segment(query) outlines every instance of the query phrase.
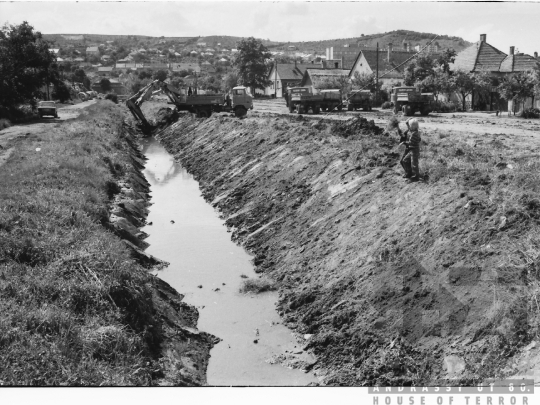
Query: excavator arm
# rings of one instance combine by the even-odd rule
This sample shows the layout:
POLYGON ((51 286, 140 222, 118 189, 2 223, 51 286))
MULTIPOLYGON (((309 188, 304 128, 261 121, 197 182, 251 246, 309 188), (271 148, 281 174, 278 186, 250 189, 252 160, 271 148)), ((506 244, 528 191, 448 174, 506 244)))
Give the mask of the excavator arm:
POLYGON ((150 98, 155 88, 158 81, 156 80, 141 89, 136 93, 128 99, 126 101, 126 105, 137 120, 139 120, 145 127, 150 127, 150 125, 146 119, 140 107, 144 101, 150 98))
POLYGON ((126 101, 127 106, 136 119, 142 123, 146 127, 150 127, 150 125, 143 113, 141 109, 143 102, 149 99, 151 95, 162 90, 165 93, 173 104, 177 105, 186 101, 182 99, 183 95, 173 87, 159 80, 154 80, 154 81, 141 89, 126 101))

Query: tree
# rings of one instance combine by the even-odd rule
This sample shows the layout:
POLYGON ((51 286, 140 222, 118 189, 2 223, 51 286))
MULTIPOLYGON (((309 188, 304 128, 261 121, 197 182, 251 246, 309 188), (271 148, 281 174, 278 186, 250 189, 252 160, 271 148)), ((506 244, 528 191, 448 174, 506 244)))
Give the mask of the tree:
POLYGON ((0 105, 9 108, 24 103, 35 104, 35 98, 41 98, 40 88, 52 80, 58 80, 59 75, 54 72, 53 64, 56 60, 49 47, 49 43, 43 39, 41 33, 35 31, 26 21, 19 25, 4 25, 0 30, 0 105))
POLYGON ((138 75, 139 79, 144 80, 142 79, 151 78, 152 76, 152 74, 150 72, 143 70, 141 71, 140 71, 138 75))
POLYGON ((473 73, 458 69, 450 76, 449 87, 453 90, 459 93, 462 97, 462 107, 465 112, 466 109, 466 97, 476 91, 482 91, 491 86, 491 81, 488 72, 483 72, 473 73))
POLYGON ((381 88, 383 82, 379 81, 378 86, 377 86, 375 74, 371 74, 355 72, 354 76, 351 80, 351 84, 353 89, 361 89, 368 90, 374 93, 381 88))
POLYGON ((503 77, 497 89, 502 98, 508 101, 513 100, 519 103, 523 103, 527 98, 535 96, 535 85, 538 86, 538 84, 535 80, 535 76, 533 72, 520 72, 510 76, 503 77))
POLYGON ((434 59, 429 55, 419 55, 416 59, 409 63, 405 70, 404 75, 404 82, 406 86, 415 86, 419 82, 423 81, 425 78, 434 74, 434 69, 436 65, 434 59))
POLYGON ((155 72, 153 76, 154 80, 166 81, 168 75, 167 71, 163 70, 159 70, 155 72))
POLYGON ((324 79, 319 83, 315 86, 320 90, 327 89, 337 89, 341 90, 342 94, 347 94, 351 88, 351 84, 347 76, 337 76, 333 77, 329 77, 324 79))
POLYGON ((233 88, 238 85, 238 80, 239 80, 238 76, 236 72, 232 71, 226 75, 224 83, 224 91, 228 92, 229 91, 233 88))
POLYGON ((53 99, 58 100, 62 103, 69 100, 71 97, 69 89, 63 81, 58 81, 55 85, 52 94, 53 99))
POLYGON ((422 92, 432 92, 434 95, 437 101, 439 94, 445 94, 449 95, 453 91, 450 79, 450 72, 445 72, 443 65, 439 67, 435 68, 433 73, 420 82, 417 82, 418 88, 419 86, 422 92))
POLYGON ((453 49, 447 49, 441 53, 434 62, 441 68, 443 72, 448 73, 450 72, 450 64, 455 62, 456 51, 453 49))
POLYGON ((234 64, 238 71, 238 76, 240 81, 243 85, 251 88, 253 94, 255 89, 263 89, 271 83, 267 77, 268 71, 266 61, 271 58, 271 54, 262 42, 252 37, 241 40, 237 46, 238 52, 235 57, 234 64))
POLYGON ((112 90, 111 82, 106 78, 104 78, 100 80, 100 86, 103 92, 106 93, 112 90))

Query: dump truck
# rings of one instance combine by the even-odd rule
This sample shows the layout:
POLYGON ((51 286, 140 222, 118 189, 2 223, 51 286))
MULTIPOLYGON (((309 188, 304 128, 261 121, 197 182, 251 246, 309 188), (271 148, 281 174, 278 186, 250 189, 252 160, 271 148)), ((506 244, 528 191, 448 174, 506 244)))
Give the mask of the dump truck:
POLYGON ((324 90, 320 90, 319 94, 323 96, 323 100, 320 106, 323 111, 331 111, 335 110, 342 111, 343 107, 343 95, 340 89, 326 89, 324 90))
POLYGON ((288 102, 289 112, 292 113, 296 110, 298 114, 307 113, 311 109, 314 114, 319 114, 322 102, 323 102, 323 95, 319 94, 313 94, 311 88, 307 87, 297 87, 293 88, 289 88, 287 96, 288 98, 288 102))
POLYGON ((396 114, 401 110, 405 116, 409 116, 413 115, 418 111, 423 115, 428 115, 433 109, 434 98, 432 93, 420 93, 416 87, 393 87, 391 95, 391 101, 394 106, 394 111, 396 114))
POLYGON ((126 105, 137 120, 145 127, 149 128, 151 127, 141 110, 140 106, 154 94, 165 93, 170 100, 168 103, 174 105, 178 111, 188 111, 197 115, 198 118, 210 117, 213 112, 234 112, 237 117, 242 117, 246 115, 248 109, 253 109, 253 100, 252 96, 248 94, 246 87, 240 86, 234 87, 231 92, 232 96, 223 94, 195 95, 187 95, 184 89, 178 89, 169 84, 159 80, 155 80, 143 88, 126 100, 126 105))
POLYGON ((365 111, 372 111, 372 93, 368 90, 352 90, 350 94, 348 99, 347 106, 348 111, 356 110, 361 108, 365 111))

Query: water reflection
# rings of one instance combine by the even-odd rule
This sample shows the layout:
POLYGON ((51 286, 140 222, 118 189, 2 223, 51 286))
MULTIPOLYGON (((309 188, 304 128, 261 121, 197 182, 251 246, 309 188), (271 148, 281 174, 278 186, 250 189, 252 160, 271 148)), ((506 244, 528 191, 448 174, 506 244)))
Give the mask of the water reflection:
POLYGON ((143 151, 148 159, 144 173, 151 185, 152 203, 148 220, 154 224, 143 229, 149 235, 147 252, 170 263, 168 268, 160 272, 159 276, 185 296, 185 301, 198 307, 200 315, 198 327, 223 339, 212 351, 208 372, 208 383, 212 385, 305 385, 315 380, 312 375, 265 362, 273 356, 299 349, 289 330, 280 324, 281 320, 274 309, 277 295, 273 293, 256 296, 244 295, 238 292, 242 280, 241 275, 256 277, 250 262, 251 257, 240 247, 234 244, 214 209, 204 201, 196 181, 154 140, 147 140, 143 151))

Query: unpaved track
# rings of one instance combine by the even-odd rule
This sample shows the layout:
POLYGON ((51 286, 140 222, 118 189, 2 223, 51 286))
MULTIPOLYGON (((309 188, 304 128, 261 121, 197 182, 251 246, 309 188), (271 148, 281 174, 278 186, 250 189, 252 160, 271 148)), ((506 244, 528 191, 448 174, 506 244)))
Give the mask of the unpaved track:
MULTIPOLYGON (((513 116, 509 117, 506 113, 498 117, 494 112, 475 112, 473 113, 432 113, 425 117, 419 115, 415 116, 420 122, 423 129, 432 130, 444 130, 450 134, 455 133, 488 134, 514 135, 524 137, 534 137, 538 135, 540 130, 540 121, 525 119, 513 116)), ((369 120, 373 120, 378 125, 384 127, 393 113, 389 110, 375 110, 371 112, 358 111, 352 112, 344 111, 340 112, 322 113, 318 115, 309 114, 303 115, 308 118, 317 119, 322 118, 336 120, 345 120, 355 116, 361 116, 369 120)), ((290 114, 283 99, 274 100, 262 99, 255 99, 253 111, 280 114, 290 114)))
POLYGON ((28 123, 13 126, 0 131, 0 166, 2 166, 9 157, 13 151, 13 147, 9 146, 9 142, 17 138, 42 133, 57 126, 60 122, 75 118, 79 115, 84 108, 95 103, 95 99, 81 103, 61 108, 58 109, 59 118, 47 117, 28 123))

